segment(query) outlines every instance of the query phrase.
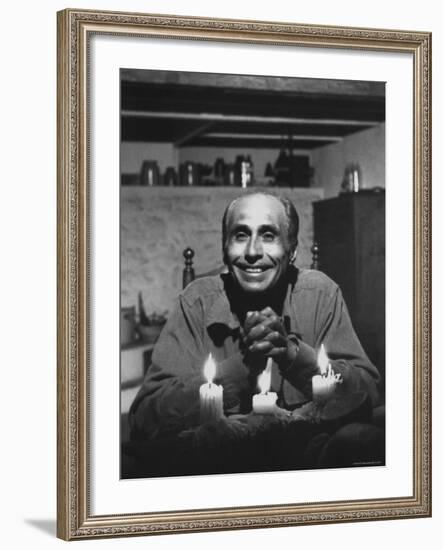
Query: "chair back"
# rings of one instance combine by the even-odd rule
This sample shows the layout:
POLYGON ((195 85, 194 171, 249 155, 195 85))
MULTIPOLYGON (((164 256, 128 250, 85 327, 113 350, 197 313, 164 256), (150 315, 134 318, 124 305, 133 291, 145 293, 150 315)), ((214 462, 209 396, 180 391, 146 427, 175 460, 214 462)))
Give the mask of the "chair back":
MULTIPOLYGON (((196 275, 193 265, 193 260, 195 253, 193 249, 188 247, 183 251, 183 255, 185 259, 185 263, 183 271, 182 282, 182 288, 184 289, 188 285, 196 278, 206 276, 219 274, 223 271, 224 267, 219 267, 212 270, 208 272, 202 274, 196 275)), ((318 270, 320 265, 319 258, 319 249, 318 245, 315 241, 312 247, 311 246, 312 258, 311 269, 318 270)))
POLYGON ((319 248, 318 243, 314 241, 312 248, 311 246, 312 258, 311 269, 315 270, 319 270, 320 268, 319 253, 319 248))
POLYGON ((183 289, 195 279, 195 272, 193 266, 193 258, 195 254, 193 248, 188 247, 183 251, 183 255, 185 259, 185 265, 183 270, 182 287, 183 289))

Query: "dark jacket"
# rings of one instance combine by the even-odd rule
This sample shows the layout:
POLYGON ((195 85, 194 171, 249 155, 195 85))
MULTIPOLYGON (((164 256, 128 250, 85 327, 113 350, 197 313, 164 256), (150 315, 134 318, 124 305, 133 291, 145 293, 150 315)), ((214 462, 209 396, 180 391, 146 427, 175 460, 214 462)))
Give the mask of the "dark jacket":
MULTIPOLYGON (((230 275, 220 275, 196 280, 182 292, 154 349, 152 361, 142 386, 131 407, 129 419, 133 438, 150 438, 177 432, 199 422, 199 386, 204 383, 203 365, 211 352, 216 362, 217 372, 215 383, 223 385, 225 413, 250 412, 253 393, 257 393, 256 380, 245 362, 242 347, 240 323, 235 312, 236 308, 230 301, 226 287, 230 275)), ((284 372, 280 372, 274 362, 272 374, 272 390, 278 392, 280 405, 289 409, 311 399, 311 377, 318 373, 317 356, 320 345, 324 344, 334 372, 342 375, 343 389, 351 391, 366 390, 374 404, 377 399, 378 371, 367 357, 354 331, 340 290, 334 282, 321 272, 294 268, 291 272, 282 314, 286 329, 298 342, 299 350, 295 360, 284 372)))

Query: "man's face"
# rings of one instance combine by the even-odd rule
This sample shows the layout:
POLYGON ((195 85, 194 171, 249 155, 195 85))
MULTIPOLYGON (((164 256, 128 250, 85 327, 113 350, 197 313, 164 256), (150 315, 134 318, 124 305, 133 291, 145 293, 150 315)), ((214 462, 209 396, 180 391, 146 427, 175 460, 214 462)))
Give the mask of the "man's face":
POLYGON ((225 261, 234 278, 244 292, 251 293, 264 293, 272 289, 277 284, 287 271, 291 258, 291 248, 288 236, 288 219, 283 206, 278 199, 271 196, 257 195, 243 197, 235 202, 228 213, 225 250, 225 261))

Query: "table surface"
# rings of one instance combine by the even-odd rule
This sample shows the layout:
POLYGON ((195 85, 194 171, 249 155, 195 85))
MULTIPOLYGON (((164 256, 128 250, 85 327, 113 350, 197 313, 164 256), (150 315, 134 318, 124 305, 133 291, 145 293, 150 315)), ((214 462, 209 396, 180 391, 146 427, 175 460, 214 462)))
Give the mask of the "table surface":
POLYGON ((322 406, 309 402, 294 411, 279 409, 272 415, 249 414, 226 417, 214 422, 191 427, 177 434, 152 441, 133 441, 122 446, 121 478, 130 478, 275 471, 366 465, 384 465, 384 429, 380 422, 375 427, 371 407, 366 395, 359 394, 322 406))

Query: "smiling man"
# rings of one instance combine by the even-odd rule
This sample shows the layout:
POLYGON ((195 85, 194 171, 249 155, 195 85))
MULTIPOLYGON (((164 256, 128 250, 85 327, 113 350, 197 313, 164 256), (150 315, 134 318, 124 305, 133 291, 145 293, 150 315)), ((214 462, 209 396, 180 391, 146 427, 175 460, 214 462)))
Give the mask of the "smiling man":
POLYGON ((223 386, 224 409, 226 414, 250 412, 253 394, 257 393, 257 377, 264 370, 268 356, 273 358, 272 390, 277 392, 280 406, 290 410, 311 399, 312 376, 319 373, 317 356, 321 343, 325 345, 334 371, 342 376, 344 392, 366 391, 374 405, 377 400, 378 371, 368 359, 354 331, 340 290, 337 285, 321 272, 296 268, 293 263, 296 256, 299 219, 294 206, 289 200, 265 193, 255 193, 241 196, 228 205, 222 220, 223 257, 229 273, 197 279, 184 290, 162 333, 153 353, 152 363, 129 414, 133 438, 152 438, 177 432, 199 422, 199 389, 203 380, 203 365, 211 352, 216 362, 217 370, 215 382, 223 386))
POLYGON ((254 294, 257 300, 266 300, 271 290, 283 282, 290 262, 294 259, 297 244, 298 222, 297 213, 290 202, 270 195, 260 194, 254 194, 236 199, 226 210, 223 222, 224 260, 239 286, 246 295, 254 294))

